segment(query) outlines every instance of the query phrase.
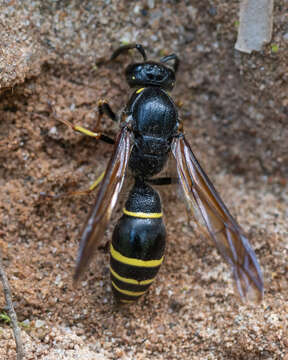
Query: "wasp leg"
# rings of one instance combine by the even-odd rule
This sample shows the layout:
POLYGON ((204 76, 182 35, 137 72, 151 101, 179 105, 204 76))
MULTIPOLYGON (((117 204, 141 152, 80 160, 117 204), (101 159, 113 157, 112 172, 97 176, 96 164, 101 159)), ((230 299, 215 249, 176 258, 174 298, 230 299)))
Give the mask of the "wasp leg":
POLYGON ((177 178, 167 177, 160 177, 162 178, 151 179, 147 180, 148 183, 154 185, 167 185, 176 184, 178 182, 177 178))
MULTIPOLYGON (((96 125, 95 130, 96 133, 100 127, 101 120, 105 113, 112 121, 117 122, 118 120, 117 116, 113 111, 110 106, 108 102, 104 99, 105 100, 99 100, 98 103, 98 116, 96 125)), ((104 141, 108 143, 111 143, 111 139, 105 135, 101 134, 100 140, 104 141)), ((115 143, 113 140, 113 144, 115 143)))
POLYGON ((93 137, 99 140, 101 140, 105 142, 110 144, 114 144, 115 143, 114 139, 111 138, 99 132, 92 131, 77 125, 73 125, 72 123, 67 120, 63 119, 56 119, 59 121, 63 123, 70 128, 75 131, 91 137, 93 137))
POLYGON ((93 191, 95 190, 102 180, 105 174, 105 172, 104 170, 101 174, 93 183, 88 189, 76 191, 70 191, 63 194, 57 195, 51 195, 44 193, 40 193, 40 196, 42 200, 56 200, 67 197, 74 196, 78 196, 87 195, 93 191))
POLYGON ((100 124, 101 119, 105 113, 112 121, 117 122, 118 120, 116 115, 111 108, 108 102, 104 99, 105 100, 99 100, 98 103, 98 113, 97 126, 101 125, 100 124))

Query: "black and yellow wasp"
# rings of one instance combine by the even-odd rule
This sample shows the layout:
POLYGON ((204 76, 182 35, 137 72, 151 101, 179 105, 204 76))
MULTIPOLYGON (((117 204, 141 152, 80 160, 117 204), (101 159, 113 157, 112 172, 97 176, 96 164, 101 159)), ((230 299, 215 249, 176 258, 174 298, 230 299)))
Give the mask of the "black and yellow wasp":
POLYGON ((175 159, 179 183, 181 184, 188 209, 193 215, 197 213, 200 220, 206 227, 210 236, 223 258, 231 265, 234 280, 242 301, 250 298, 261 300, 263 296, 263 281, 261 271, 254 252, 242 230, 230 213, 194 155, 183 133, 176 106, 169 94, 175 83, 175 76, 180 61, 174 53, 164 57, 158 62, 148 61, 143 47, 139 44, 129 44, 118 48, 110 59, 115 59, 118 55, 131 49, 137 49, 143 57, 143 62, 130 64, 126 69, 126 79, 129 85, 134 91, 123 111, 117 117, 106 101, 99 101, 99 111, 98 126, 101 117, 105 114, 114 121, 120 121, 120 131, 115 141, 102 133, 88 130, 64 120, 65 124, 77 131, 115 145, 113 153, 103 176, 91 186, 90 191, 99 186, 95 204, 85 224, 81 238, 74 280, 77 281, 91 260, 98 241, 102 239, 106 227, 117 201, 128 167, 134 179, 134 184, 129 194, 121 217, 115 227, 110 248, 110 267, 112 286, 116 298, 122 302, 133 302, 145 293, 155 278, 163 260, 166 234, 161 205, 160 197, 151 185, 168 185, 175 181, 169 177, 155 177, 164 169, 171 151, 175 159), (164 65, 171 62, 171 66, 164 65))

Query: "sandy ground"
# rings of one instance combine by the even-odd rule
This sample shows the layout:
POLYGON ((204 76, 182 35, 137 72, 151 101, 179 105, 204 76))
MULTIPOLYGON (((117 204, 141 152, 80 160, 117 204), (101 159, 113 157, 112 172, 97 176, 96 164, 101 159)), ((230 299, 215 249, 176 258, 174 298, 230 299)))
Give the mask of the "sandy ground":
MULTIPOLYGON (((287 176, 288 172, 287 127, 288 101, 287 68, 287 3, 275 0, 275 23, 272 44, 279 46, 277 51, 269 45, 262 52, 248 56, 233 52, 237 31, 237 2, 219 1, 149 1, 141 2, 112 1, 58 2, 9 2, 1 14, 2 45, 9 44, 1 60, 0 143, 0 244, 13 293, 15 307, 22 327, 27 359, 137 359, 283 359, 288 360, 288 262, 288 213, 287 176), (124 80, 123 67, 132 60, 128 55, 111 64, 106 61, 117 46, 124 41, 137 41, 147 46, 147 51, 153 60, 171 52, 178 53, 182 60, 173 97, 183 103, 180 111, 191 146, 231 211, 246 231, 261 265, 265 280, 265 298, 261 305, 241 304, 234 292, 229 270, 212 245, 187 222, 185 210, 176 193, 177 189, 161 189, 168 235, 166 257, 156 281, 147 294, 135 305, 119 308, 114 303, 110 286, 108 245, 114 225, 121 212, 117 209, 87 274, 76 290, 71 284, 80 231, 96 196, 67 198, 41 203, 39 193, 58 194, 86 187, 104 170, 112 150, 110 146, 74 133, 56 120, 56 116, 93 129, 97 116, 97 99, 107 98, 115 110, 120 109, 128 99, 128 88, 124 80)), ((0 329, 0 359, 16 359, 15 346, 10 327, 2 321, 0 329)), ((117 133, 117 126, 105 118, 102 129, 112 137, 117 133)), ((4 297, 0 293, 0 312, 5 311, 4 297)))

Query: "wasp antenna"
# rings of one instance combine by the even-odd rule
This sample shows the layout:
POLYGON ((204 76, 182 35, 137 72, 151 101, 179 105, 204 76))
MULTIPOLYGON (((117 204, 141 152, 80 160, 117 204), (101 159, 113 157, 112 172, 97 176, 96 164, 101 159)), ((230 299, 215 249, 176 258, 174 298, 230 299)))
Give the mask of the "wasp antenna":
POLYGON ((165 63, 172 60, 174 61, 173 68, 175 73, 177 72, 179 65, 180 61, 177 55, 173 53, 174 54, 171 54, 160 59, 161 64, 162 63, 165 63))
POLYGON ((133 49, 137 49, 140 53, 145 61, 147 60, 147 57, 144 49, 142 45, 140 44, 128 44, 126 45, 120 46, 119 48, 114 51, 110 59, 110 60, 114 60, 115 59, 121 54, 124 52, 126 52, 129 50, 133 49))

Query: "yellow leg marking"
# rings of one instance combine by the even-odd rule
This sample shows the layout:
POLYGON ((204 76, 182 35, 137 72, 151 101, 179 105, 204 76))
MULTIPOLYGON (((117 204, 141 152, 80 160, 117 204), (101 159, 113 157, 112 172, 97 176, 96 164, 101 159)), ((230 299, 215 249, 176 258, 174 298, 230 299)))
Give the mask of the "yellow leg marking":
POLYGON ((90 186, 88 191, 93 191, 99 184, 103 179, 104 175, 105 175, 105 171, 103 171, 100 176, 96 179, 94 183, 90 186))
POLYGON ((142 260, 134 258, 131 258, 124 256, 114 249, 114 248, 111 242, 110 248, 110 252, 112 257, 116 260, 122 263, 129 265, 140 267, 155 267, 160 266, 163 261, 164 257, 164 255, 161 259, 153 260, 142 260))
POLYGON ((163 215, 163 213, 153 213, 135 212, 131 212, 127 210, 125 209, 127 208, 123 208, 123 213, 126 215, 134 217, 143 218, 161 218, 163 215))
POLYGON ((145 88, 141 88, 137 90, 136 93, 138 94, 142 92, 145 88))
POLYGON ((146 291, 137 292, 120 289, 112 280, 112 284, 115 289, 121 293, 126 294, 124 295, 137 296, 143 295, 146 291))
POLYGON ((74 126, 74 130, 81 133, 91 137, 93 137, 97 139, 99 139, 101 135, 100 133, 94 132, 84 128, 80 126, 76 126, 78 125, 74 126))
POLYGON ((114 271, 110 265, 110 271, 114 277, 121 281, 129 284, 142 285, 146 285, 151 284, 154 280, 155 278, 140 281, 134 280, 136 279, 126 278, 121 276, 114 271))
POLYGON ((56 119, 58 120, 75 131, 79 132, 88 136, 93 137, 97 139, 99 139, 101 135, 101 133, 94 132, 77 125, 73 125, 72 123, 67 120, 63 119, 56 119))

